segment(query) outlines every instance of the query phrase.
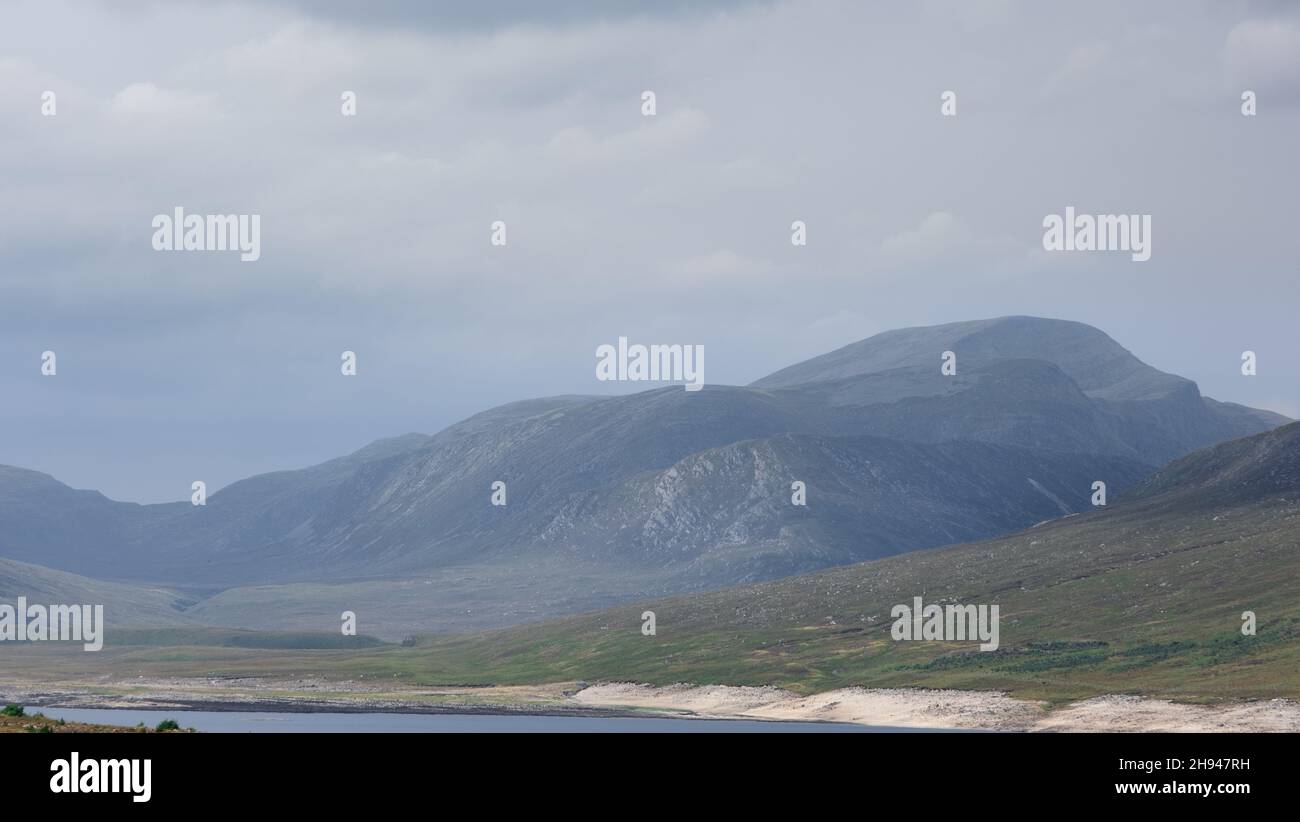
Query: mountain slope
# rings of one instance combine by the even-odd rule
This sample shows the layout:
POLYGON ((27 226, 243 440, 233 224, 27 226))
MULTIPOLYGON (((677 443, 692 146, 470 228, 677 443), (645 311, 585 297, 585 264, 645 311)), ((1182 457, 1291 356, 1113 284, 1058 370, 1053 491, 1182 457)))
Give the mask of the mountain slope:
POLYGON ((19 596, 25 597, 29 604, 52 605, 103 605, 105 624, 113 628, 128 626, 169 627, 191 624, 184 611, 196 601, 178 592, 160 588, 111 583, 0 558, 0 602, 13 606, 19 596))
MULTIPOLYGON (((655 590, 691 590, 752 580, 1014 530, 1067 511, 1085 510, 1091 481, 1103 478, 1115 495, 1164 461, 1203 443, 1271 427, 1267 413, 1203 400, 1193 383, 1145 366, 1100 332, 1077 323, 1025 318, 1001 319, 891 332, 779 372, 749 387, 710 386, 693 393, 676 386, 615 397, 570 396, 520 402, 479 414, 432 436, 406 435, 311 468, 252 477, 210 495, 207 505, 136 506, 65 488, 47 477, 13 469, 0 474, 0 555, 86 575, 197 588, 399 578, 491 564, 496 572, 526 580, 539 564, 567 562, 600 567, 607 576, 652 575, 655 590), (788 505, 792 480, 807 481, 812 496, 806 510, 788 505), (939 353, 958 352, 957 376, 939 374, 939 353), (496 480, 508 484, 508 505, 492 506, 489 489, 496 480), (880 483, 877 473, 906 480, 880 483)), ((563 591, 548 584, 546 602, 564 602, 563 591)))
POLYGON ((630 568, 676 568, 706 584, 765 579, 1003 533, 1016 527, 1088 508, 1092 482, 1101 478, 1117 487, 1128 487, 1147 472, 1142 464, 1115 458, 1037 451, 969 442, 928 445, 871 437, 834 437, 787 434, 710 449, 686 457, 665 470, 640 475, 620 485, 572 498, 535 538, 540 551, 573 553, 588 561, 621 556, 630 568), (791 505, 793 480, 805 481, 807 505, 791 505))
POLYGON ((134 541, 135 530, 144 517, 155 513, 158 507, 115 502, 94 491, 74 490, 43 473, 0 465, 0 556, 30 562, 89 568, 91 572, 110 569, 112 562, 128 553, 134 541))
POLYGON ((1292 498, 1300 487, 1300 424, 1291 424, 1260 435, 1236 440, 1196 452, 1169 464, 1135 487, 1126 497, 1132 502, 1157 500, 1163 504, 1179 503, 1190 508, 1201 508, 1267 500, 1274 497, 1284 500, 1292 498))
POLYGON ((610 610, 468 637, 427 640, 412 663, 426 682, 502 683, 588 680, 781 686, 807 692, 851 686, 992 688, 1060 700, 1121 691, 1188 697, 1300 698, 1300 428, 1299 424, 1201 451, 1166 468, 1120 503, 1098 512, 1059 520, 1000 539, 904 555, 741 588, 635 603, 610 610), (999 604, 1001 648, 984 654, 967 642, 897 642, 890 637, 891 609, 920 595, 926 603, 999 604), (641 614, 648 609, 657 614, 656 636, 641 634, 641 614), (1256 636, 1241 634, 1245 610, 1258 619, 1256 636))

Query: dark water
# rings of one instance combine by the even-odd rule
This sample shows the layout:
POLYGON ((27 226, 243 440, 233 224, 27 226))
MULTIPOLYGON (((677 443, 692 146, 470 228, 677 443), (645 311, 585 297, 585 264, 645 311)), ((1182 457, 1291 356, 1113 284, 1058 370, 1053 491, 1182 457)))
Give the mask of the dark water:
POLYGON ((782 722, 658 718, 443 714, 228 712, 208 711, 58 708, 51 707, 29 707, 28 714, 40 712, 52 718, 111 725, 134 726, 141 722, 152 728, 165 719, 174 719, 182 726, 208 732, 300 733, 325 732, 529 732, 668 733, 676 732, 781 733, 812 732, 816 733, 913 732, 918 729, 868 726, 842 723, 782 722))

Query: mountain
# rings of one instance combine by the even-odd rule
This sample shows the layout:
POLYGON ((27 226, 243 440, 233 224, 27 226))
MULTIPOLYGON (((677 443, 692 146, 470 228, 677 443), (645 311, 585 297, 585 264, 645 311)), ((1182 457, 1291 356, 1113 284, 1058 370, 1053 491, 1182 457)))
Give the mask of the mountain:
POLYGON ((311 468, 254 476, 210 495, 206 504, 131 505, 67 487, 44 475, 12 468, 0 471, 0 556, 94 577, 177 587, 202 596, 235 589, 211 600, 240 603, 218 615, 228 625, 285 617, 310 622, 338 618, 308 601, 327 582, 340 597, 405 603, 399 625, 419 628, 422 614, 457 603, 438 617, 479 625, 533 618, 632 597, 724 586, 996 535, 1088 508, 1093 481, 1103 480, 1112 495, 1130 487, 1161 464, 1205 444, 1272 428, 1282 417, 1202 398, 1194 383, 1146 366, 1101 332, 1075 322, 1011 317, 885 333, 775 373, 747 387, 710 386, 693 393, 676 386, 613 397, 566 396, 515 403, 484 412, 431 436, 408 434, 311 468), (489 491, 496 480, 507 483, 507 506, 492 506, 489 491), (791 505, 791 482, 807 483, 808 506, 791 505), (957 353, 957 374, 940 374, 942 352, 957 353))
POLYGON ((1028 698, 1073 699, 1109 693, 1141 693, 1172 697, 1300 699, 1300 422, 1200 451, 1167 466, 1113 505, 1086 514, 1058 519, 1002 538, 898 556, 743 587, 633 603, 607 610, 465 637, 425 639, 405 663, 422 681, 476 684, 607 681, 781 686, 805 693, 848 687, 951 687, 1005 690, 1028 698), (892 608, 921 596, 925 603, 999 605, 1000 648, 982 653, 969 642, 901 642, 891 639, 892 608), (642 613, 656 613, 656 635, 642 635, 642 613), (1254 635, 1241 632, 1245 611, 1257 618, 1254 635))
POLYGON ((191 623, 185 612, 196 600, 167 589, 107 582, 0 558, 0 603, 13 605, 19 597, 25 597, 29 603, 48 606, 56 604, 103 605, 105 612, 105 621, 115 626, 132 625, 159 627, 181 626, 191 623))
POLYGON ((893 413, 864 420, 871 432, 929 441, 968 438, 1075 449, 1085 441, 1095 450, 1128 455, 1158 466, 1202 446, 1263 431, 1289 421, 1280 415, 1202 397, 1193 381, 1161 372, 1138 359, 1104 333, 1083 323, 1019 316, 890 331, 778 371, 751 384, 756 388, 818 395, 834 407, 891 409, 893 413), (956 354, 957 375, 945 378, 939 374, 940 359, 945 350, 956 354), (1033 404, 1018 415, 1009 406, 1013 404, 1033 404))
POLYGON ((0 466, 0 556, 61 567, 82 567, 100 570, 112 568, 112 564, 97 561, 96 554, 115 559, 129 553, 136 540, 139 527, 146 518, 159 515, 166 506, 143 506, 112 501, 98 492, 72 489, 46 474, 14 467, 0 466))
POLYGON ((870 437, 783 434, 700 451, 661 471, 647 473, 615 486, 571 497, 535 539, 547 551, 581 551, 587 561, 618 556, 629 567, 672 567, 704 584, 764 579, 972 539, 1086 509, 1095 478, 1125 488, 1147 473, 1143 465, 1118 458, 1048 452, 962 441, 933 445, 870 437), (806 479, 807 506, 791 506, 791 480, 806 479))

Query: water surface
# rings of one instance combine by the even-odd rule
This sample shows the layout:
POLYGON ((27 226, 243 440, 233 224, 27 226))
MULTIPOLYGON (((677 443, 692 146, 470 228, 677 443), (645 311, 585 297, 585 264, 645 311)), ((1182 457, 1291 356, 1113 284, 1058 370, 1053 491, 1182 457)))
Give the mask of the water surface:
POLYGON ((803 732, 826 733, 913 732, 930 730, 836 723, 662 718, 658 717, 594 717, 476 714, 326 713, 260 712, 29 707, 28 713, 42 712, 49 717, 81 722, 126 726, 134 726, 142 722, 151 728, 166 719, 173 719, 182 726, 208 732, 298 733, 339 732, 550 732, 663 733, 667 732, 790 733, 803 732))

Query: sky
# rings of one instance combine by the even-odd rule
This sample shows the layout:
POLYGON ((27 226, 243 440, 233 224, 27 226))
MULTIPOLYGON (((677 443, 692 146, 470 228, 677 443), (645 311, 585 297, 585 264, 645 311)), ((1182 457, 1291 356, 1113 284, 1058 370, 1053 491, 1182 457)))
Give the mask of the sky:
POLYGON ((314 464, 409 430, 428 433, 505 401, 565 393, 625 393, 645 385, 595 381, 595 349, 624 335, 634 342, 704 345, 707 384, 744 384, 787 365, 888 329, 1021 313, 1092 323, 1152 366, 1196 380, 1207 395, 1300 417, 1300 232, 1295 228, 1300 124, 1300 8, 1282 2, 783 2, 639 3, 5 2, 0 38, 0 459, 127 502, 187 500, 195 478, 213 490, 250 475, 314 464), (1043 219, 1070 206, 1085 214, 1151 214, 1152 259, 1140 263, 1121 252, 1063 253, 1043 250, 1043 219), (260 214, 261 258, 251 263, 229 253, 155 251, 152 219, 179 206, 194 214, 260 214), (342 351, 357 352, 357 376, 340 375, 342 351), (1242 351, 1256 351, 1258 375, 1241 375, 1242 351), (42 352, 57 353, 57 376, 41 375, 42 352), (807 245, 791 245, 792 221, 807 224, 807 245), (1242 116, 1242 91, 1255 91, 1257 115, 1242 116), (956 93, 956 116, 940 113, 943 92, 956 93), (490 243, 496 220, 507 224, 507 245, 490 243), (343 92, 356 93, 356 116, 341 114, 343 92), (55 92, 56 114, 42 114, 43 92, 55 92), (645 90, 655 92, 655 116, 641 112, 645 90))

